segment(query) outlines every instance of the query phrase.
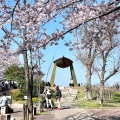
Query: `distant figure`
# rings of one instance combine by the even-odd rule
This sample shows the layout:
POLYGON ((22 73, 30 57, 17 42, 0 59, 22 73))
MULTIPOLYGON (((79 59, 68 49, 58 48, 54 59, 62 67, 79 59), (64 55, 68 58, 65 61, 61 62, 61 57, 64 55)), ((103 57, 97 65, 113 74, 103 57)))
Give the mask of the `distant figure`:
POLYGON ((12 85, 12 87, 15 89, 17 89, 17 86, 15 82, 13 80, 12 85))
POLYGON ((119 91, 119 84, 117 82, 116 86, 116 90, 119 91))
POLYGON ((8 105, 8 98, 6 97, 6 93, 3 93, 3 95, 0 101, 0 108, 8 105))
POLYGON ((9 84, 10 88, 12 88, 12 83, 10 79, 9 84))
POLYGON ((72 77, 70 80, 70 86, 74 87, 74 83, 72 77))
POLYGON ((8 81, 5 81, 5 86, 6 90, 9 90, 8 83, 8 81))
POLYGON ((60 105, 60 100, 62 96, 61 91, 59 88, 59 86, 56 86, 56 94, 57 106, 57 110, 60 110, 61 106, 60 105))
POLYGON ((2 82, 2 91, 5 91, 6 89, 5 82, 2 82))
POLYGON ((80 88, 80 83, 78 85, 80 88))

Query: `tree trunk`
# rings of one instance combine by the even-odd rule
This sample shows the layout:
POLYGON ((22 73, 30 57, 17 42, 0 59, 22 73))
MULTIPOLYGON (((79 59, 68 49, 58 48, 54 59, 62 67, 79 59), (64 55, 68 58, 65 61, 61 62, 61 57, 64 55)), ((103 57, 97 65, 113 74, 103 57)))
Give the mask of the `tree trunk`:
POLYGON ((24 64, 25 75, 26 83, 26 88, 27 100, 28 110, 29 116, 29 120, 33 120, 33 111, 32 113, 33 109, 33 105, 32 98, 32 94, 30 93, 32 93, 31 89, 31 85, 29 73, 28 59, 27 56, 27 51, 25 51, 23 52, 24 64))
POLYGON ((100 105, 103 106, 104 98, 104 80, 101 80, 100 87, 100 105))
POLYGON ((91 69, 88 69, 88 67, 86 67, 86 74, 87 72, 86 79, 87 83, 86 84, 85 96, 84 99, 88 100, 92 100, 92 96, 91 83, 91 69))
MULTIPOLYGON (((32 94, 32 83, 31 85, 32 81, 32 75, 29 75, 29 69, 28 60, 27 53, 26 44, 24 40, 23 42, 23 46, 24 44, 25 48, 23 52, 24 65, 25 75, 26 83, 26 87, 27 101, 28 108, 29 120, 33 120, 33 109, 32 94)), ((23 35, 26 41, 27 39, 27 27, 25 27, 23 34, 23 35)), ((26 6, 26 0, 23 0, 23 4, 25 8, 26 6)))

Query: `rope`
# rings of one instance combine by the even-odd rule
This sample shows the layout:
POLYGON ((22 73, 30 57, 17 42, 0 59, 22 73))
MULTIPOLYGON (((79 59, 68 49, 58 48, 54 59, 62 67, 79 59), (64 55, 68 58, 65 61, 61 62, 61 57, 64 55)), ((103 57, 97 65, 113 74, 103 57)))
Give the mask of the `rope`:
POLYGON ((50 65, 48 69, 46 80, 47 83, 47 81, 49 72, 53 62, 55 55, 54 53, 54 55, 50 65))

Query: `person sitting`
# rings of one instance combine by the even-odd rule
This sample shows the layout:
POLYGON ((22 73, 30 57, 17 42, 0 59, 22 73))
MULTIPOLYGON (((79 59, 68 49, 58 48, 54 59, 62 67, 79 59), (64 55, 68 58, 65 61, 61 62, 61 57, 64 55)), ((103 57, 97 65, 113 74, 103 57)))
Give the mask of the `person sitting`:
POLYGON ((8 106, 8 98, 6 97, 6 93, 3 93, 3 95, 0 101, 0 110, 1 108, 1 107, 8 106))
POLYGON ((9 107, 8 103, 9 99, 6 95, 6 93, 3 93, 3 97, 2 95, 0 102, 0 110, 1 108, 1 107, 5 107, 6 106, 8 110, 8 113, 13 113, 13 109, 9 107))

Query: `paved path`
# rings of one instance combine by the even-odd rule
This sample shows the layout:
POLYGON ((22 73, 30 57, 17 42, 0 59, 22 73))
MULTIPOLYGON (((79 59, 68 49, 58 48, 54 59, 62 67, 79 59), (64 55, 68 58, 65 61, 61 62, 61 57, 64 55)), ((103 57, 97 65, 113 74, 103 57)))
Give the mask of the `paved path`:
MULTIPOLYGON (((44 114, 46 115, 42 114, 36 115, 34 116, 34 120, 120 120, 120 108, 110 109, 84 109, 76 107, 64 106, 63 109, 59 110, 54 109, 54 110, 51 111, 51 109, 44 109, 44 110, 49 112, 49 114, 44 114)), ((14 113, 11 114, 11 117, 14 118, 16 119, 14 120, 23 120, 23 112, 22 105, 17 104, 13 104, 12 106, 14 110, 14 113)))
POLYGON ((65 109, 58 111, 57 110, 53 111, 54 117, 55 119, 53 120, 120 120, 120 108, 114 109, 90 109, 74 108, 67 108, 69 109, 65 109))

